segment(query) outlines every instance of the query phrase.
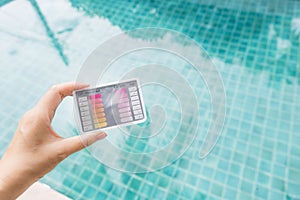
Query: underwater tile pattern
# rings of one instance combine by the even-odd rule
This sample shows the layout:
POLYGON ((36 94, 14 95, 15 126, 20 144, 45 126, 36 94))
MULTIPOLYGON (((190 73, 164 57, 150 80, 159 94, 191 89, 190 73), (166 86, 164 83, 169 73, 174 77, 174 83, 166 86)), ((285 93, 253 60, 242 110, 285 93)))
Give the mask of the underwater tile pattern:
MULTIPOLYGON (((204 47, 215 63, 223 79, 227 97, 227 117, 223 132, 217 144, 209 156, 201 161, 198 156, 198 149, 202 138, 198 138, 181 158, 167 167, 154 172, 135 174, 123 173, 107 167, 96 160, 85 150, 71 156, 59 165, 41 181, 73 199, 296 199, 300 199, 300 64, 300 2, 295 0, 281 1, 224 1, 214 0, 209 3, 190 0, 186 1, 90 1, 77 0, 61 1, 30 0, 32 1, 4 1, 0 3, 0 32, 1 44, 0 75, 2 82, 0 89, 2 96, 0 100, 1 131, 0 140, 0 154, 3 154, 23 113, 34 105, 51 84, 75 79, 80 67, 86 58, 98 44, 111 36, 126 30, 152 26, 173 29, 184 33, 191 37, 204 47), (23 97, 17 104, 10 100, 17 97, 23 97)), ((62 103, 53 122, 55 130, 66 138, 77 134, 73 120, 72 99, 68 98, 62 103)), ((203 101, 210 102, 204 94, 203 101)), ((188 79, 193 80, 192 73, 188 79)), ((204 111, 203 116, 208 116, 204 111)))

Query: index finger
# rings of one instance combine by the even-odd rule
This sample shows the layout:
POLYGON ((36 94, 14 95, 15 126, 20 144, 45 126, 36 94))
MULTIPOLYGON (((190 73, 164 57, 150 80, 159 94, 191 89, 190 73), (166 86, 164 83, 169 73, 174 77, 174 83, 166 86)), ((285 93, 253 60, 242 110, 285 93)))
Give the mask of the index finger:
POLYGON ((53 117, 58 106, 64 98, 64 97, 68 96, 72 96, 72 92, 75 90, 82 89, 89 86, 88 84, 78 84, 73 82, 69 82, 69 83, 58 84, 51 87, 47 92, 40 100, 37 105, 42 110, 46 111, 50 119, 50 121, 53 117))

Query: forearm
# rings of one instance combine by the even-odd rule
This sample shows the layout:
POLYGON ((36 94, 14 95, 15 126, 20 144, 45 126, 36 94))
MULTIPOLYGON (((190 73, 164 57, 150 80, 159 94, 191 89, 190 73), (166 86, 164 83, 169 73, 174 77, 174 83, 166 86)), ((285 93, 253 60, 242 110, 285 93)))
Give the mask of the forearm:
POLYGON ((35 182, 35 181, 26 174, 26 171, 22 170, 22 166, 15 165, 18 163, 13 163, 7 162, 4 160, 0 160, 0 199, 10 200, 14 200, 26 190, 29 186, 35 182))
POLYGON ((17 194, 12 194, 14 193, 13 190, 9 189, 7 186, 5 182, 0 179, 0 198, 3 199, 9 200, 13 200, 17 198, 17 194))

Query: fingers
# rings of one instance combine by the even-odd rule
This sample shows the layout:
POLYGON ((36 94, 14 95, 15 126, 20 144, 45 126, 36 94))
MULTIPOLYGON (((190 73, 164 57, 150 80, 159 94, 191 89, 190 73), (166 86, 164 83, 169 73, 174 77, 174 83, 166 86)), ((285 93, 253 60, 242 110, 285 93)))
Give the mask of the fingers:
POLYGON ((107 136, 105 132, 96 132, 98 133, 94 133, 78 136, 73 136, 75 137, 68 138, 61 140, 58 146, 58 148, 62 148, 66 156, 70 156, 69 155, 78 151, 86 147, 91 145, 97 141, 102 139, 106 137, 107 136))
POLYGON ((69 83, 65 83, 52 86, 48 91, 40 100, 38 103, 38 107, 39 107, 41 111, 47 111, 47 113, 50 119, 52 119, 59 104, 60 104, 64 97, 69 96, 71 96, 73 91, 75 90, 82 89, 89 86, 88 84, 76 84, 71 82, 69 83))

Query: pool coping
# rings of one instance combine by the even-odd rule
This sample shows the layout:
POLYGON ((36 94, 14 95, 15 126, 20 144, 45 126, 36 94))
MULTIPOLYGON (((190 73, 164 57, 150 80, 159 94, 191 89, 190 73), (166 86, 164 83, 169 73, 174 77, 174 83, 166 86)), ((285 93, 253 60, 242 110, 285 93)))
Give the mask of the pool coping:
POLYGON ((71 200, 71 199, 60 193, 52 189, 50 186, 40 182, 36 182, 23 193, 17 200, 41 200, 39 199, 48 200, 54 200, 52 199, 59 200, 71 200))

